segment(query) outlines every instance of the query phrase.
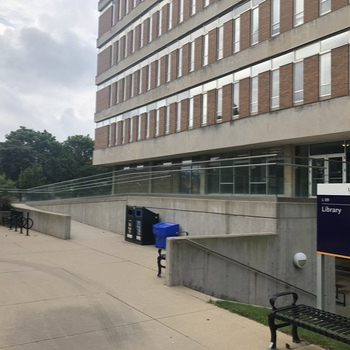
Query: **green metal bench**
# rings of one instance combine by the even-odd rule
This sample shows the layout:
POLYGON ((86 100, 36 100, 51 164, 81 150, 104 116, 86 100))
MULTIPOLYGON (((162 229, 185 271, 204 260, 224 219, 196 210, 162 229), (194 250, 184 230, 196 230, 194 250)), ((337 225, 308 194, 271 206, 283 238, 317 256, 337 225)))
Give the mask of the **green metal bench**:
POLYGON ((297 305, 298 295, 292 292, 286 292, 273 295, 270 299, 270 303, 273 309, 269 312, 268 321, 271 334, 271 341, 268 349, 276 349, 277 335, 277 329, 287 326, 292 326, 292 339, 294 343, 300 343, 300 340, 298 336, 297 328, 300 327, 347 344, 350 344, 350 319, 340 315, 335 314, 302 304, 297 305), (276 300, 281 297, 287 297, 292 296, 292 300, 290 304, 286 306, 276 307, 276 300), (276 320, 283 322, 276 323, 276 320))

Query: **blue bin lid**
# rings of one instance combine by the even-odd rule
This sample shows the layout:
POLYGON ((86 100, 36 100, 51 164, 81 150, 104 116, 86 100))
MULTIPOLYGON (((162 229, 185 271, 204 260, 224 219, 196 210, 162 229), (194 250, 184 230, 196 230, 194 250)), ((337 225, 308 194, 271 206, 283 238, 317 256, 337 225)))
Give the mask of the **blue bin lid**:
POLYGON ((170 227, 175 225, 179 225, 178 224, 167 222, 163 222, 155 224, 154 223, 153 227, 160 228, 165 228, 170 227))

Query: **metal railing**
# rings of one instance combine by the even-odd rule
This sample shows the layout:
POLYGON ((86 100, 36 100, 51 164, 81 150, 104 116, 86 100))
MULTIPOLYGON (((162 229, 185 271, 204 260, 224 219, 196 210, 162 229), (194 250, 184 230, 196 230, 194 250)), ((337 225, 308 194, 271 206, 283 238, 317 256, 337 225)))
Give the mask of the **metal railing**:
POLYGON ((289 196, 304 197, 310 196, 310 189, 306 187, 311 183, 315 184, 324 180, 322 176, 326 173, 326 166, 313 166, 308 158, 294 158, 294 162, 280 154, 269 154, 265 155, 221 159, 217 158, 206 161, 196 162, 185 162, 173 164, 166 163, 159 165, 147 166, 139 166, 132 168, 126 168, 102 174, 32 188, 24 190, 6 190, 6 193, 16 196, 21 200, 31 201, 74 198, 134 194, 204 195, 209 196, 215 195, 222 196, 249 195, 289 196), (294 191, 289 191, 285 195, 286 183, 294 187, 294 191), (309 179, 310 173, 316 174, 316 178, 309 179), (291 183, 290 177, 294 177, 294 183, 291 183))

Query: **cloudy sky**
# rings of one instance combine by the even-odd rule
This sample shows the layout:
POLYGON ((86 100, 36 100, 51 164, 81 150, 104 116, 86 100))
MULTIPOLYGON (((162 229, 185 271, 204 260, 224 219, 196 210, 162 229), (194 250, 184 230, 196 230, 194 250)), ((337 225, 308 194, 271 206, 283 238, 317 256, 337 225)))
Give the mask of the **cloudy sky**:
POLYGON ((21 126, 38 131, 46 130, 62 142, 72 135, 89 135, 94 138, 94 124, 93 119, 95 104, 96 47, 97 29, 97 0, 0 0, 0 142, 5 140, 5 135, 16 130, 21 126))

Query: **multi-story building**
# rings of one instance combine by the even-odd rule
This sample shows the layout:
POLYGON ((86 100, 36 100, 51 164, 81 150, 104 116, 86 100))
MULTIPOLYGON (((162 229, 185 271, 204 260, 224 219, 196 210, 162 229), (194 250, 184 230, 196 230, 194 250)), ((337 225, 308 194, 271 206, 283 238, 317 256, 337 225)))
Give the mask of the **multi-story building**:
MULTIPOLYGON (((189 192, 197 194, 274 194, 285 196, 315 196, 316 182, 350 182, 350 167, 345 166, 350 159, 350 109, 349 86, 350 1, 345 0, 99 0, 98 64, 97 71, 96 126, 94 164, 115 165, 117 169, 176 164, 192 174, 189 192)), ((182 177, 178 184, 181 192, 186 192, 182 177)))

